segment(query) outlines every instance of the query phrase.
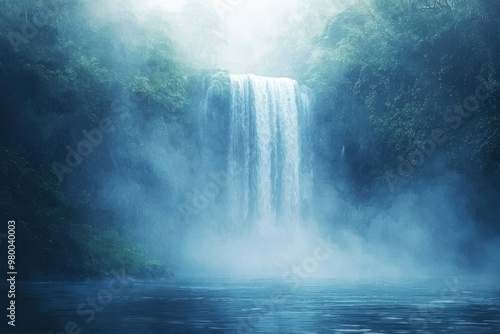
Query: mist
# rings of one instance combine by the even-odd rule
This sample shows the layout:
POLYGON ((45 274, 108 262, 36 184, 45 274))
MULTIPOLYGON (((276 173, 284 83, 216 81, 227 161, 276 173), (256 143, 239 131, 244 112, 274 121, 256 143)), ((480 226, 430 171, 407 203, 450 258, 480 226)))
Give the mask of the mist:
POLYGON ((498 32, 500 5, 497 0, 288 0, 70 0, 19 1, 0 4, 0 157, 0 204, 6 224, 0 235, 0 263, 7 271, 7 331, 59 333, 337 333, 342 332, 401 333, 499 333, 500 169, 500 38, 498 32))
MULTIPOLYGON (((500 243, 498 238, 485 238, 468 207, 470 194, 464 189, 465 181, 463 176, 439 164, 439 159, 430 163, 437 178, 421 179, 413 183, 412 187, 396 194, 387 193, 387 184, 381 184, 372 189, 373 196, 368 200, 360 198, 349 184, 345 170, 349 168, 345 155, 352 154, 340 134, 330 150, 328 156, 336 161, 333 165, 316 154, 312 154, 310 208, 293 228, 271 224, 266 228, 259 228, 256 221, 249 226, 230 227, 226 214, 232 210, 228 185, 216 178, 229 178, 226 168, 227 148, 200 136, 201 128, 208 126, 225 131, 221 124, 229 120, 223 114, 202 123, 200 115, 206 103, 224 84, 226 74, 255 74, 263 76, 291 76, 289 59, 276 62, 276 41, 286 34, 305 50, 314 48, 314 37, 293 31, 324 23, 323 18, 342 13, 349 4, 324 1, 314 5, 304 5, 296 1, 243 1, 239 4, 220 7, 211 2, 161 1, 150 0, 142 3, 117 1, 86 2, 86 20, 97 29, 104 26, 116 27, 110 36, 124 72, 130 66, 150 66, 141 55, 144 41, 140 31, 126 28, 130 19, 153 32, 168 31, 176 56, 189 67, 214 69, 216 74, 205 76, 200 85, 197 100, 191 104, 188 124, 153 122, 141 112, 141 102, 134 110, 113 116, 116 130, 110 144, 111 159, 119 166, 111 173, 92 174, 101 184, 98 201, 100 209, 111 211, 113 215, 135 239, 145 244, 150 253, 166 262, 181 276, 224 276, 285 277, 296 266, 304 266, 304 277, 368 278, 373 277, 395 278, 487 274, 498 275, 497 255, 500 243), (322 11, 328 3, 329 12, 322 11)), ((317 111, 321 107, 316 100, 311 109, 313 126, 322 127, 317 111)), ((227 111, 231 90, 219 92, 222 108, 227 111)), ((327 149, 316 144, 311 149, 315 152, 327 149)), ((339 82, 343 79, 341 75, 333 74, 339 82)), ((317 131, 310 129, 309 136, 314 136, 317 131)), ((311 101, 316 99, 311 91, 311 101)))

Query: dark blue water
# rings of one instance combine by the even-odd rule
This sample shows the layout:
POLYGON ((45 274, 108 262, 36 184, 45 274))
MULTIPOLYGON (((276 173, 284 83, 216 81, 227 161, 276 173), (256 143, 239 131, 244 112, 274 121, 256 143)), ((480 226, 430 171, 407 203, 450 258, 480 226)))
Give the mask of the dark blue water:
POLYGON ((311 280, 289 284, 276 280, 240 280, 212 279, 153 281, 140 281, 123 278, 109 281, 97 281, 82 283, 40 283, 18 284, 16 333, 139 333, 389 333, 500 333, 500 290, 472 281, 465 282, 451 279, 439 279, 408 282, 351 282, 331 280, 311 280))

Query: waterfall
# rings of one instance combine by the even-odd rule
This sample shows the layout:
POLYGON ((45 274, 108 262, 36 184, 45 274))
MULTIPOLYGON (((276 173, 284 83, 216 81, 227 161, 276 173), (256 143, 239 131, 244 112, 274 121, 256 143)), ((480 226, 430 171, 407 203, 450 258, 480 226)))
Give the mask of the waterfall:
POLYGON ((278 228, 290 231, 299 226, 307 213, 310 204, 312 177, 310 119, 310 94, 308 88, 301 86, 294 80, 287 78, 270 78, 251 75, 229 75, 230 96, 227 101, 228 108, 221 108, 220 100, 216 112, 205 111, 203 122, 219 120, 217 124, 207 124, 212 130, 213 137, 218 138, 217 145, 225 146, 224 152, 227 169, 237 171, 232 173, 227 186, 227 222, 232 230, 241 230, 250 227, 256 228, 260 233, 268 233, 278 228), (221 113, 226 120, 221 121, 221 113))

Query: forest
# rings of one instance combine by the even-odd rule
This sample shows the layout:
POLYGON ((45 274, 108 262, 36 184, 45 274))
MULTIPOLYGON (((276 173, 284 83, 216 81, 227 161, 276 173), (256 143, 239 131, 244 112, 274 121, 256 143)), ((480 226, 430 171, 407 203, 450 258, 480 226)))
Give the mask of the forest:
MULTIPOLYGON (((272 18, 262 16, 262 22, 247 23, 254 35, 243 29, 239 38, 230 27, 240 19, 238 12, 248 1, 218 1, 186 0, 182 9, 161 10, 161 2, 62 0, 23 0, 0 2, 0 90, 2 106, 0 117, 0 191, 2 219, 17 221, 17 260, 22 281, 106 279, 112 270, 122 270, 136 278, 166 278, 185 270, 185 252, 178 251, 188 242, 184 236, 202 228, 195 221, 217 217, 216 203, 204 204, 214 209, 186 214, 184 203, 191 203, 190 191, 202 184, 210 172, 203 165, 218 156, 216 135, 199 138, 199 111, 210 86, 210 102, 224 115, 229 95, 229 73, 293 78, 313 92, 311 134, 314 215, 324 230, 355 234, 357 242, 374 240, 385 247, 381 254, 396 252, 401 262, 414 255, 416 266, 438 257, 454 267, 472 273, 498 272, 497 254, 500 244, 500 3, 496 0, 380 0, 295 2, 286 8, 278 1, 272 18), (416 228, 432 241, 424 250, 421 243, 398 237, 402 231, 414 233, 416 228), (403 210, 418 212, 419 223, 409 223, 403 210), (237 44, 237 51, 227 49, 237 44)), ((339 237, 339 244, 352 242, 339 237)), ((5 267, 5 255, 0 262, 5 267)))

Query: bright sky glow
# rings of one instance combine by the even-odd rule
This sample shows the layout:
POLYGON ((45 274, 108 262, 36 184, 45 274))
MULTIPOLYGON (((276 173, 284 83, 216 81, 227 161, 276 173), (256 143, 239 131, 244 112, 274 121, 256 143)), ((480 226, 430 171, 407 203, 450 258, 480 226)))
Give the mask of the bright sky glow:
POLYGON ((181 10, 184 6, 186 2, 186 0, 154 0, 156 1, 152 1, 154 5, 158 5, 163 8, 167 11, 172 12, 177 12, 181 10))
MULTIPOLYGON (((275 0, 206 0, 207 2, 211 2, 214 6, 214 7, 218 5, 223 8, 232 8, 235 10, 241 8, 254 10, 262 8, 271 5, 277 1, 275 0)), ((172 12, 180 11, 184 6, 187 0, 156 0, 152 3, 158 4, 166 10, 172 12)))

